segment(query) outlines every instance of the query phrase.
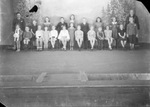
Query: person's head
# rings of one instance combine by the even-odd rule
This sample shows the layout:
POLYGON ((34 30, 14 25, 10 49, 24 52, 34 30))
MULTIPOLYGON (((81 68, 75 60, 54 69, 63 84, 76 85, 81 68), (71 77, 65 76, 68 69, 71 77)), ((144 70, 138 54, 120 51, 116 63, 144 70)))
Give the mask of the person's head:
POLYGON ((75 20, 75 15, 73 13, 70 17, 70 20, 75 20))
POLYGON ((44 28, 45 31, 48 31, 48 27, 46 25, 44 28))
POLYGON ((63 30, 66 30, 66 26, 63 26, 63 30))
POLYGON ((45 22, 50 22, 50 18, 48 17, 46 17, 45 20, 45 22))
POLYGON ((124 26, 122 25, 124 24, 120 24, 120 29, 122 30, 124 26))
POLYGON ((134 10, 130 10, 130 16, 133 16, 134 14, 134 10))
POLYGON ((74 24, 72 23, 70 23, 70 27, 74 27, 74 24))
POLYGON ((83 18, 82 21, 84 23, 88 22, 87 21, 86 18, 83 18))
POLYGON ((52 30, 55 30, 56 27, 53 25, 52 28, 52 30))
POLYGON ((115 22, 117 21, 115 16, 114 18, 113 16, 112 21, 115 22))
POLYGON ((20 27, 17 23, 16 28, 16 29, 20 29, 20 27))
POLYGON ((64 17, 61 17, 60 20, 61 23, 64 23, 65 19, 64 21, 64 17))
POLYGON ((100 27, 99 26, 98 31, 102 31, 102 27, 100 27))
POLYGON ((107 25, 106 28, 106 30, 109 30, 109 25, 107 25))
POLYGON ((102 19, 99 17, 97 17, 96 20, 96 22, 102 22, 102 19))
POLYGON ((77 27, 78 30, 81 30, 81 26, 79 24, 77 27))
POLYGON ((129 20, 130 23, 134 23, 134 21, 133 17, 130 17, 129 20))
POLYGON ((90 26, 90 30, 93 30, 94 28, 94 26, 90 26))
POLYGON ((15 15, 17 15, 17 19, 21 19, 21 14, 19 12, 15 15))
POLYGON ((25 29, 26 32, 29 32, 30 28, 29 30, 29 26, 26 26, 25 29))
POLYGON ((37 24, 36 20, 34 20, 32 21, 33 25, 36 25, 37 24))
POLYGON ((42 28, 42 26, 40 25, 38 25, 38 30, 41 30, 42 28))

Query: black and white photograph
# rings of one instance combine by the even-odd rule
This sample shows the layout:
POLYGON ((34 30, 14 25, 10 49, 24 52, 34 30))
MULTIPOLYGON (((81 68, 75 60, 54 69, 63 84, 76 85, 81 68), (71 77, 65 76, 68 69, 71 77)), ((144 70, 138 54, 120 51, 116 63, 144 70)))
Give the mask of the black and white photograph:
POLYGON ((150 107, 150 15, 147 5, 148 3, 137 0, 0 0, 0 107, 150 107))

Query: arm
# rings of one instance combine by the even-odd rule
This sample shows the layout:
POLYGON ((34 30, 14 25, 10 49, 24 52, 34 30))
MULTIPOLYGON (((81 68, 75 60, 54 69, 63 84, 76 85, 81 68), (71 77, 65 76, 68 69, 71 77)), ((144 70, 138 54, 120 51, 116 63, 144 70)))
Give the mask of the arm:
POLYGON ((129 25, 127 25, 127 37, 129 37, 129 25))
POLYGON ((136 15, 136 20, 135 18, 136 21, 138 31, 140 28, 139 20, 137 16, 136 15))

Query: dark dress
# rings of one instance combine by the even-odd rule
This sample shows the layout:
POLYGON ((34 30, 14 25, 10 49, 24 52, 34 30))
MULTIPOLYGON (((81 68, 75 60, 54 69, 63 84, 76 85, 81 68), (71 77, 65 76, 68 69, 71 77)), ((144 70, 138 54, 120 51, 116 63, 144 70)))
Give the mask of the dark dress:
POLYGON ((36 40, 36 35, 33 35, 36 33, 38 26, 36 25, 32 25, 30 28, 34 34, 32 34, 31 43, 30 41, 32 49, 34 48, 34 43, 36 40))
MULTIPOLYGON (((118 29, 118 35, 120 33, 121 36, 124 36, 125 30, 123 29, 124 30, 118 29)), ((119 41, 126 41, 127 39, 125 35, 125 38, 123 38, 119 36, 119 41)))
POLYGON ((81 26, 81 30, 82 30, 84 34, 82 35, 84 35, 83 39, 84 47, 85 49, 89 48, 88 38, 87 37, 87 33, 89 30, 89 24, 88 23, 84 24, 82 22, 81 26))

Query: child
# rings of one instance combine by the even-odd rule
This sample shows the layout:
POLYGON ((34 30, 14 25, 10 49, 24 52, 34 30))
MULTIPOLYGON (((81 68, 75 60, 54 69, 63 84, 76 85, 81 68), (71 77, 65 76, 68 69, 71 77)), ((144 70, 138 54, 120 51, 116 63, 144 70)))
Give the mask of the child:
POLYGON ((118 26, 118 24, 115 16, 114 18, 113 16, 111 25, 112 27, 112 36, 114 40, 115 44, 115 48, 117 49, 118 45, 117 47, 118 43, 117 45, 118 37, 118 32, 117 34, 118 30, 117 32, 118 26))
POLYGON ((51 18, 47 17, 45 18, 44 27, 48 27, 48 30, 51 30, 51 24, 50 19, 51 18))
POLYGON ((71 23, 73 23, 73 26, 76 27, 75 16, 73 13, 70 17, 69 25, 71 23))
POLYGON ((102 31, 102 27, 99 27, 97 33, 98 45, 99 49, 103 49, 104 39, 104 32, 102 31))
POLYGON ((112 50, 112 46, 111 46, 113 41, 112 34, 112 30, 109 29, 109 26, 106 26, 106 30, 104 31, 105 35, 105 40, 107 40, 108 41, 109 49, 112 50))
POLYGON ((31 39, 31 43, 32 47, 31 45, 32 49, 35 49, 36 45, 36 35, 35 34, 37 30, 37 26, 38 28, 36 20, 33 20, 31 27, 32 38, 31 39))
POLYGON ((76 40, 79 47, 79 52, 80 50, 82 45, 83 39, 83 31, 81 31, 81 26, 79 25, 78 24, 77 29, 75 32, 75 40, 76 40))
POLYGON ((88 34, 88 41, 89 39, 91 46, 92 51, 93 50, 96 39, 96 34, 94 30, 94 26, 91 26, 90 29, 87 34, 88 34))
POLYGON ((55 47, 55 43, 57 39, 58 35, 58 31, 56 29, 55 31, 55 26, 53 24, 52 29, 50 32, 49 36, 53 50, 55 47))
POLYGON ((121 44, 123 48, 125 48, 126 42, 126 34, 124 28, 123 27, 123 23, 122 25, 121 23, 120 28, 118 31, 118 36, 119 34, 121 44))
POLYGON ((28 30, 30 30, 28 26, 25 27, 25 33, 24 31, 23 36, 24 40, 23 41, 25 48, 28 48, 30 40, 32 37, 32 33, 28 30))
POLYGON ((46 26, 45 25, 44 30, 43 40, 44 42, 44 49, 48 49, 49 34, 48 27, 46 26))
POLYGON ((38 30, 36 32, 36 38, 37 48, 38 52, 40 50, 42 50, 43 40, 43 36, 44 34, 42 28, 41 30, 41 25, 38 25, 38 30))
POLYGON ((73 50, 74 44, 74 39, 75 31, 74 24, 72 23, 70 23, 70 28, 68 29, 70 37, 70 50, 73 50))
POLYGON ((19 25, 16 25, 16 27, 14 35, 13 34, 14 40, 14 50, 15 48, 18 53, 20 50, 20 42, 22 39, 22 35, 23 31, 21 30, 19 25))
POLYGON ((63 46, 63 48, 61 49, 66 50, 66 45, 68 40, 69 42, 70 38, 69 33, 67 29, 66 30, 66 26, 63 26, 63 28, 60 32, 58 39, 62 42, 63 46))
POLYGON ((134 22, 133 17, 130 17, 129 20, 130 22, 127 26, 127 37, 129 38, 130 48, 130 49, 134 49, 134 48, 136 41, 136 37, 138 37, 137 28, 137 26, 134 22))

